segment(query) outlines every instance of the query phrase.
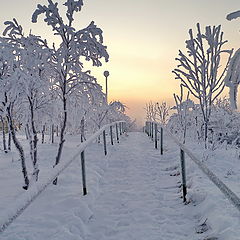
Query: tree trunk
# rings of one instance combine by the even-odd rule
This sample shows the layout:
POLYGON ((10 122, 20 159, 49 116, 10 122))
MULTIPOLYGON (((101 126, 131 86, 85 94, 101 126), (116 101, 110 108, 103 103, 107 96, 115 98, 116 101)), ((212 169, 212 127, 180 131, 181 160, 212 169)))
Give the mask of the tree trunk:
MULTIPOLYGON (((58 150, 56 158, 55 165, 52 167, 55 167, 60 161, 61 156, 63 147, 65 141, 64 136, 65 136, 65 132, 67 120, 67 101, 65 93, 63 93, 63 110, 64 114, 63 121, 60 131, 60 138, 58 150)), ((54 185, 57 185, 57 177, 53 182, 54 185)))
POLYGON ((51 141, 53 145, 54 142, 54 124, 52 124, 51 131, 51 141))
POLYGON ((37 133, 34 120, 34 108, 32 99, 29 98, 30 109, 31 113, 31 126, 32 134, 30 142, 32 154, 31 154, 33 166, 33 176, 36 182, 38 180, 38 176, 39 172, 37 161, 38 160, 37 153, 37 144, 38 140, 37 133))
POLYGON ((29 180, 26 165, 25 161, 25 157, 23 148, 18 140, 16 136, 15 130, 11 113, 10 107, 7 108, 7 109, 9 125, 11 133, 12 138, 15 146, 19 153, 21 162, 23 177, 24 177, 24 181, 25 185, 24 184, 23 189, 27 190, 29 185, 29 180))
POLYGON ((6 138, 5 125, 4 120, 1 116, 2 129, 3 143, 3 148, 5 153, 9 152, 7 151, 6 142, 6 138))
POLYGON ((84 130, 85 126, 84 121, 84 116, 81 121, 81 142, 82 142, 87 139, 85 139, 84 130))
POLYGON ((42 145, 44 142, 45 132, 45 128, 46 128, 44 123, 42 131, 42 145))
MULTIPOLYGON (((12 136, 11 138, 11 133, 12 132, 8 131, 8 150, 11 151, 11 142, 12 136)), ((9 126, 8 125, 8 127, 9 127, 9 126)))
POLYGON ((29 135, 27 127, 25 125, 25 132, 26 140, 29 140, 29 136, 28 133, 29 135))
POLYGON ((229 94, 230 96, 230 102, 232 109, 236 110, 237 108, 237 95, 238 85, 235 86, 230 88, 229 94))
POLYGON ((209 121, 205 120, 204 125, 204 135, 205 149, 207 149, 207 145, 208 131, 208 122, 209 121))
POLYGON ((11 143, 12 137, 11 136, 10 125, 7 117, 7 123, 8 123, 7 127, 8 139, 8 151, 11 151, 11 143))

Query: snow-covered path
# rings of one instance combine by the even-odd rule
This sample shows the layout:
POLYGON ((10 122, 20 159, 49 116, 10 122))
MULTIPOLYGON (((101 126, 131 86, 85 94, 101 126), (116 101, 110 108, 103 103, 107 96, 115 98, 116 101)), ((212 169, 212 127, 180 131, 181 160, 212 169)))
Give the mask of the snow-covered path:
POLYGON ((194 220, 187 216, 187 208, 182 202, 178 188, 180 177, 169 176, 175 171, 178 153, 174 151, 166 151, 162 157, 158 150, 154 150, 152 142, 142 133, 134 132, 136 133, 130 133, 126 140, 122 141, 117 151, 111 157, 108 169, 104 176, 100 190, 101 192, 99 197, 96 201, 93 210, 94 214, 88 226, 91 234, 87 238, 87 240, 136 240, 151 240, 194 239, 194 220))
MULTIPOLYGON (((44 239, 55 240, 168 240, 172 239, 183 240, 202 240, 205 236, 196 234, 195 228, 201 218, 195 210, 192 204, 186 205, 182 203, 180 188, 181 178, 178 171, 179 161, 179 148, 164 135, 164 155, 160 156, 160 151, 154 149, 153 143, 144 133, 134 132, 120 138, 120 144, 108 145, 108 156, 104 157, 102 144, 94 143, 86 149, 86 157, 88 196, 82 196, 80 166, 77 160, 59 177, 59 186, 49 186, 39 197, 0 237, 4 240, 40 240, 44 239)), ((71 157, 74 147, 73 142, 78 144, 79 139, 74 140, 72 137, 64 152, 64 157, 71 157)), ((48 164, 45 169, 49 169, 49 152, 42 160, 42 164, 48 164)), ((6 207, 5 197, 3 195, 1 208, 6 207)), ((41 147, 49 148, 51 146, 45 145, 41 147)), ((9 202, 13 201, 9 196, 9 202)), ((5 179, 9 179, 6 174, 5 179)))

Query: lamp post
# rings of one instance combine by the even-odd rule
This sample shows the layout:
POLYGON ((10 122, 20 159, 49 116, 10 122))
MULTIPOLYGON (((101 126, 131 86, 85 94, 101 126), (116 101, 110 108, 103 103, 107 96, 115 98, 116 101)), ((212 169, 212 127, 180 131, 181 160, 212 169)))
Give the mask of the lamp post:
POLYGON ((106 82, 106 101, 108 104, 108 88, 107 79, 109 75, 109 71, 104 71, 103 75, 105 76, 106 82))

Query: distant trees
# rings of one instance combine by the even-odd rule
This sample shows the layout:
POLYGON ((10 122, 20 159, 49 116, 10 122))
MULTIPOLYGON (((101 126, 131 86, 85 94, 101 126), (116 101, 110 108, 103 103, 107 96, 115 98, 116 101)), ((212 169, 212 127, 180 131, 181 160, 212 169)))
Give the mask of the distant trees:
POLYGON ((146 108, 145 106, 146 114, 146 120, 149 121, 155 121, 160 123, 164 125, 166 125, 168 120, 169 115, 169 111, 170 109, 166 102, 164 102, 164 101, 160 103, 158 102, 154 103, 151 101, 148 103, 146 103, 146 108))
POLYGON ((200 27, 200 24, 197 24, 197 32, 195 37, 191 28, 189 31, 189 38, 186 42, 187 55, 180 50, 179 51, 179 56, 175 59, 180 63, 173 71, 176 77, 175 78, 181 80, 181 85, 185 88, 198 100, 202 113, 204 124, 204 135, 205 147, 207 142, 208 126, 209 120, 211 115, 211 111, 214 100, 221 94, 224 88, 224 77, 226 73, 232 53, 232 50, 227 50, 223 48, 227 41, 223 39, 223 33, 221 30, 221 26, 207 26, 203 33, 200 27), (228 55, 226 63, 223 61, 223 53, 228 55))

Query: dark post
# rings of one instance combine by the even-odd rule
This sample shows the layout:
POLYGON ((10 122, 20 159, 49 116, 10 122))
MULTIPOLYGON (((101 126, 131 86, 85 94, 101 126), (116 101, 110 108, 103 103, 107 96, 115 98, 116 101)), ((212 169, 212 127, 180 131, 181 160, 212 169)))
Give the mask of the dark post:
POLYGON ((83 191, 83 195, 86 195, 87 194, 86 179, 85 163, 85 154, 83 150, 81 153, 81 161, 82 173, 82 177, 83 191))
POLYGON ((122 123, 120 121, 119 126, 119 130, 121 136, 122 134, 122 123))
POLYGON ((104 147, 104 154, 107 155, 107 151, 106 142, 106 132, 104 129, 103 133, 103 137, 104 147))
MULTIPOLYGON (((85 154, 83 150, 81 153, 81 161, 82 173, 82 177, 83 191, 83 195, 87 195, 86 179, 86 175, 85 164, 85 154)), ((84 140, 83 136, 81 134, 81 142, 85 141, 84 140)))
POLYGON ((86 179, 85 163, 85 155, 83 150, 81 153, 81 159, 82 173, 82 177, 83 191, 83 195, 87 195, 86 179))
POLYGON ((161 139, 160 144, 161 144, 160 149, 161 155, 163 155, 163 129, 161 126, 160 137, 160 141, 161 139))
POLYGON ((110 135, 111 141, 111 145, 113 145, 113 135, 112 126, 110 126, 110 135))
POLYGON ((52 143, 54 143, 54 124, 52 124, 52 126, 51 130, 52 128, 51 133, 52 134, 51 139, 52 143))
POLYGON ((186 202, 187 186, 186 188, 186 176, 185 161, 185 155, 183 150, 181 148, 180 152, 181 164, 182 178, 182 182, 183 198, 183 202, 186 202))
POLYGON ((45 124, 43 125, 42 134, 42 145, 44 143, 45 129, 45 124))
POLYGON ((119 139, 118 130, 118 126, 116 122, 116 133, 117 143, 119 143, 119 139))
POLYGON ((151 125, 152 131, 152 136, 151 134, 152 140, 153 142, 154 136, 154 125, 153 121, 151 125))
POLYGON ((151 139, 151 122, 149 122, 149 136, 151 139))
POLYGON ((155 149, 157 149, 157 131, 158 131, 157 127, 157 123, 155 123, 155 149))

